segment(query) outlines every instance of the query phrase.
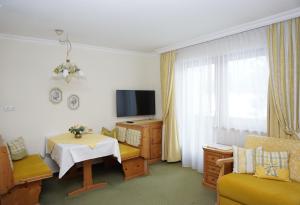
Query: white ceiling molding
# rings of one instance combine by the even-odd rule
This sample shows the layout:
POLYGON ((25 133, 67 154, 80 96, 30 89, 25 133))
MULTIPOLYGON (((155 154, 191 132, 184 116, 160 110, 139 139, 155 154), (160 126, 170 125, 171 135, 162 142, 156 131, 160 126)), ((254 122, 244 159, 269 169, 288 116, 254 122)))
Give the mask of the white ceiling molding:
MULTIPOLYGON (((116 54, 135 55, 149 56, 154 56, 159 55, 155 52, 145 52, 135 51, 123 49, 119 49, 104 47, 90 45, 86 44, 76 43, 72 43, 72 47, 75 48, 90 49, 108 53, 116 54)), ((53 40, 38 38, 23 36, 10 34, 0 33, 0 39, 14 40, 17 41, 25 42, 42 44, 47 45, 54 45, 56 46, 61 45, 58 40, 53 40)))
POLYGON ((299 7, 295 9, 294 9, 264 18, 254 21, 236 26, 217 32, 205 35, 186 41, 175 43, 175 44, 160 48, 154 50, 156 51, 154 52, 161 53, 167 52, 172 50, 176 50, 187 47, 217 39, 239 33, 247 31, 258 28, 276 23, 290 19, 295 18, 300 16, 300 7, 299 7))

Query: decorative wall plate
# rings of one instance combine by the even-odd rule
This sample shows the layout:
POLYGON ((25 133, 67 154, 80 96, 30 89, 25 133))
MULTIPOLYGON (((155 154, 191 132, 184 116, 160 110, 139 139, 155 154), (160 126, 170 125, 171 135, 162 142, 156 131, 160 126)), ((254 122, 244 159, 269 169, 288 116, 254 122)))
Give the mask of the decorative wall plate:
POLYGON ((79 108, 79 97, 76 95, 70 95, 68 98, 68 105, 69 109, 74 110, 75 110, 79 108))
POLYGON ((50 102, 54 103, 52 104, 57 104, 61 102, 62 100, 62 91, 58 88, 52 88, 49 93, 49 98, 50 102))

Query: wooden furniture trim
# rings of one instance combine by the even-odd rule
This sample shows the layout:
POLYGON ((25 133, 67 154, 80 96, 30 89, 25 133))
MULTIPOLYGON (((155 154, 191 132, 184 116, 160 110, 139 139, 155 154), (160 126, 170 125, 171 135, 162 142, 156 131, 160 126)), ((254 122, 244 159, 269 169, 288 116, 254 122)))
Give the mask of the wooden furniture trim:
POLYGON ((3 140, 1 136, 0 137, 0 166, 1 164, 0 173, 0 195, 7 193, 14 185, 14 181, 13 174, 10 163, 8 150, 6 145, 3 140))
POLYGON ((49 178, 53 177, 52 176, 52 174, 44 174, 46 175, 41 175, 37 177, 28 178, 28 179, 19 181, 14 183, 16 184, 14 185, 19 185, 33 182, 49 178))

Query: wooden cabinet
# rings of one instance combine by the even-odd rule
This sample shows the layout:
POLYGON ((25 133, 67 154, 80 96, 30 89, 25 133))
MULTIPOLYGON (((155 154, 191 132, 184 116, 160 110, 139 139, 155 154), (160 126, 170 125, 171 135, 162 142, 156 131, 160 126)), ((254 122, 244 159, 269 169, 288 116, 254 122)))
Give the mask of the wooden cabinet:
MULTIPOLYGON (((215 189, 216 187, 217 182, 220 170, 220 167, 217 166, 216 163, 217 160, 223 158, 228 158, 233 156, 232 151, 225 151, 208 147, 203 147, 204 155, 204 167, 203 180, 203 184, 207 186, 215 189)), ((229 173, 232 172, 232 165, 230 164, 225 167, 225 173, 229 173)))
POLYGON ((133 121, 133 123, 124 122, 120 122, 116 124, 118 126, 125 127, 128 129, 133 129, 141 131, 142 136, 141 151, 141 156, 148 160, 148 163, 153 163, 161 160, 162 146, 162 121, 158 120, 139 120, 137 121, 133 121))

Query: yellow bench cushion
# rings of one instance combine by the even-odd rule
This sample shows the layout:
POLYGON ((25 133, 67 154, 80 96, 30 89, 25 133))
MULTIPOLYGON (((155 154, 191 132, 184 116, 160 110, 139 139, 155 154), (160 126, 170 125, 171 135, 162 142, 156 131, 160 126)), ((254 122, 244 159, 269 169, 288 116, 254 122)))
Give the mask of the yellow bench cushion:
POLYGON ((25 182, 38 180, 39 179, 47 178, 52 176, 52 172, 46 164, 41 158, 39 155, 29 155, 21 160, 15 161, 13 162, 14 170, 13 168, 15 184, 16 183, 25 182))
POLYGON ((120 154, 121 156, 121 160, 124 160, 132 158, 139 157, 140 155, 140 149, 138 148, 133 147, 125 144, 119 143, 120 154))
POLYGON ((300 205, 300 183, 294 182, 286 182, 274 180, 264 179, 258 178, 251 175, 243 174, 237 174, 231 173, 220 178, 218 182, 218 189, 221 196, 231 199, 242 204, 253 205, 300 205))

